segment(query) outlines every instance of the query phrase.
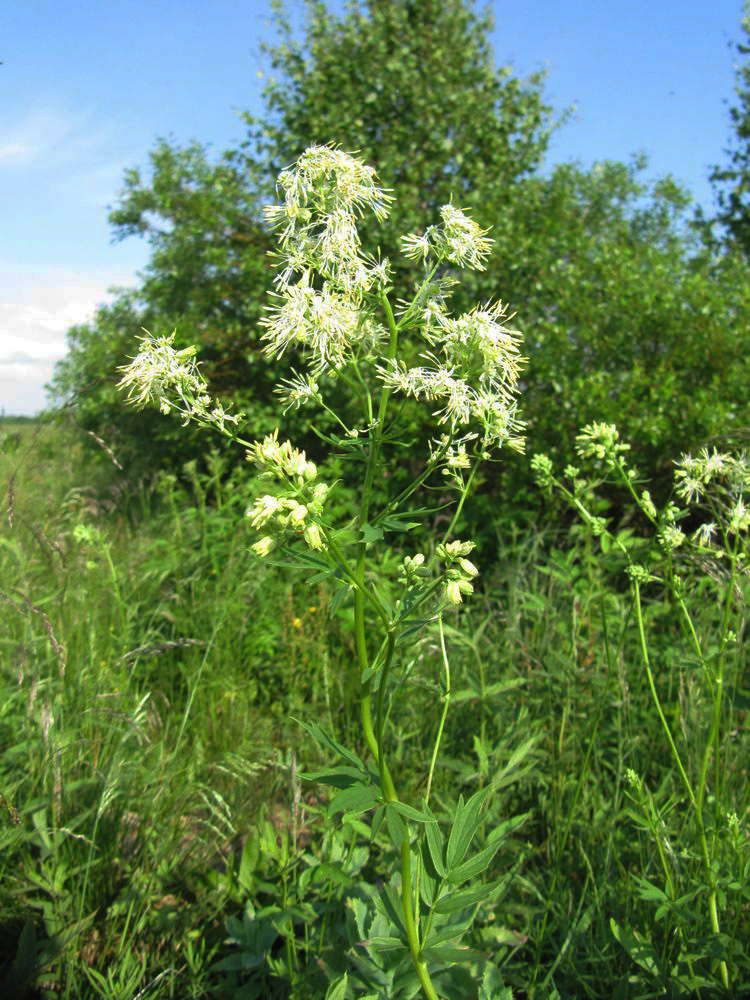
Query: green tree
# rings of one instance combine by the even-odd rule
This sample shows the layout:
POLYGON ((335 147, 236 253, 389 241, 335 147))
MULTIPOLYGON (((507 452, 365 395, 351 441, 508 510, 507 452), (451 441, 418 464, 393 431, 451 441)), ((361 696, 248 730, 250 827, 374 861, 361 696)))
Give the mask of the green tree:
MULTIPOLYGON (((123 420, 113 389, 116 367, 134 352, 133 337, 141 326, 161 334, 178 328, 178 347, 196 342, 212 392, 251 414, 253 434, 265 433, 278 423, 278 407, 270 393, 279 373, 261 355, 257 327, 271 275, 260 205, 270 198, 276 174, 313 142, 337 142, 377 166, 382 184, 394 190, 397 208, 378 235, 381 252, 393 262, 397 298, 408 269, 420 266, 401 257, 396 238, 436 222, 438 208, 452 198, 482 225, 491 227, 496 246, 484 272, 474 272, 453 297, 457 311, 498 296, 517 309, 530 360, 521 405, 529 424, 529 446, 572 461, 574 433, 591 419, 617 422, 639 449, 635 458, 645 470, 667 471, 672 458, 747 422, 747 326, 750 284, 746 262, 704 247, 690 226, 690 199, 668 178, 647 185, 643 179, 644 163, 604 163, 587 170, 572 164, 541 172, 553 121, 543 97, 541 75, 525 81, 495 66, 489 44, 490 23, 463 0, 373 0, 352 3, 339 15, 320 0, 308 0, 302 36, 296 39, 282 5, 276 4, 277 41, 268 48, 272 72, 265 91, 267 112, 261 121, 247 115, 248 141, 211 162, 203 146, 179 149, 162 140, 151 155, 150 177, 129 170, 120 202, 111 215, 116 237, 141 235, 150 241, 151 258, 138 289, 99 314, 93 324, 71 330, 71 353, 56 374, 55 389, 80 394, 79 420, 103 437, 118 439, 135 461, 150 463, 193 458, 183 434, 148 421, 123 420)), ((533 489, 523 459, 484 485, 489 509, 533 489)), ((289 433, 304 444, 305 411, 299 411, 289 433)), ((431 432, 422 422, 411 427, 417 448, 431 432)))
POLYGON ((722 166, 714 166, 709 176, 715 187, 718 203, 717 221, 724 227, 730 239, 746 254, 750 254, 750 63, 747 58, 750 53, 750 17, 747 12, 740 23, 744 39, 735 45, 741 60, 736 70, 735 94, 738 102, 729 109, 732 132, 732 143, 725 152, 729 162, 722 166))
MULTIPOLYGON (((269 283, 268 240, 259 206, 270 197, 279 170, 312 142, 338 142, 347 149, 357 149, 378 168, 383 182, 395 189, 401 210, 379 236, 383 255, 393 258, 399 283, 398 235, 433 222, 439 206, 454 197, 484 219, 496 217, 511 202, 513 186, 536 169, 546 148, 550 127, 549 110, 541 98, 541 76, 523 83, 508 70, 494 67, 487 39, 489 24, 461 0, 373 0, 335 16, 322 2, 308 2, 304 38, 296 42, 281 4, 276 6, 278 41, 268 49, 276 78, 266 86, 267 117, 260 121, 247 116, 248 138, 241 150, 227 150, 212 164, 204 147, 196 144, 180 150, 162 139, 151 154, 150 177, 129 169, 119 203, 109 216, 117 239, 135 235, 148 239, 152 254, 138 290, 99 312, 93 323, 73 328, 69 337, 70 353, 58 368, 52 386, 58 397, 76 395, 81 402, 77 415, 86 428, 116 442, 135 462, 163 461, 173 442, 173 433, 151 427, 145 443, 139 423, 118 418, 113 389, 116 369, 134 349, 133 335, 142 327, 163 332, 177 327, 181 345, 196 342, 212 392, 249 412, 258 433, 277 421, 277 407, 270 394, 276 374, 259 352, 257 327, 269 283)), ((489 288, 487 280, 466 291, 467 298, 489 288)), ((181 436, 180 459, 191 456, 181 436)))

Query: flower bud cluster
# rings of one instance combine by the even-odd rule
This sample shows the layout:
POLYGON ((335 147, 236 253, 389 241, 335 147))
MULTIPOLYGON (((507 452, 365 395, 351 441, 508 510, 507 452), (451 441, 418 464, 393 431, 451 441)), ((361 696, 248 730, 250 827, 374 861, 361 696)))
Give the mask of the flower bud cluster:
POLYGON ((315 482, 318 472, 316 465, 307 459, 305 453, 293 447, 289 441, 279 443, 277 430, 249 448, 247 454, 248 460, 253 461, 264 476, 281 481, 289 488, 279 495, 267 495, 257 498, 246 513, 253 527, 264 535, 252 547, 258 556, 266 556, 280 543, 293 535, 301 536, 311 549, 320 550, 325 547, 323 535, 317 521, 321 514, 330 488, 324 483, 315 482))
POLYGON ((463 597, 472 594, 474 589, 471 581, 478 575, 478 568, 466 557, 475 547, 474 543, 468 542, 453 541, 445 544, 439 544, 436 548, 436 556, 445 563, 445 599, 451 605, 456 606, 462 603, 463 597))
POLYGON ((318 473, 317 466, 306 458, 305 452, 294 448, 289 441, 278 443, 278 428, 273 433, 266 436, 262 442, 256 442, 247 450, 247 459, 253 462, 263 474, 282 480, 290 480, 296 487, 301 487, 315 479, 318 473))
POLYGON ((539 486, 546 491, 550 490, 554 483, 554 477, 553 464, 549 456, 543 453, 539 453, 532 456, 530 464, 532 471, 539 486))
POLYGON ((429 576, 429 571, 425 565, 425 557, 422 553, 418 553, 412 557, 408 556, 404 558, 398 577, 399 582, 407 586, 411 586, 419 580, 429 576))
POLYGON ((604 463, 606 467, 612 469, 620 463, 626 452, 630 450, 630 445, 620 441, 618 429, 615 425, 595 422, 586 426, 576 438, 576 450, 581 458, 594 458, 604 463))
POLYGON ((267 495, 257 498, 247 513, 253 527, 262 532, 262 538, 252 546, 253 551, 261 557, 266 556, 287 537, 293 534, 302 536, 309 547, 314 550, 324 549, 324 541, 319 525, 310 517, 321 515, 328 488, 323 484, 316 484, 310 498, 303 504, 297 496, 278 496, 267 495))

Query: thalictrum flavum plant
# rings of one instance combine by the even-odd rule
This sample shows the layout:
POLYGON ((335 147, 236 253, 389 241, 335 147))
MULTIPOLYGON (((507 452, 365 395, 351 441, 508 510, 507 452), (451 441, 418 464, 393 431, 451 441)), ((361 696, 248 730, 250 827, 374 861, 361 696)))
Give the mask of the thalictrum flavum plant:
MULTIPOLYGON (((456 206, 448 203, 421 233, 403 236, 402 252, 421 269, 410 301, 391 302, 389 261, 362 249, 358 220, 368 214, 381 221, 389 214, 390 195, 378 186, 375 170, 336 147, 314 146, 278 176, 280 203, 266 209, 266 219, 278 237, 275 280, 261 334, 268 357, 296 356, 302 364, 276 388, 285 411, 312 403, 332 421, 336 432, 313 427, 334 455, 359 461, 363 470, 356 517, 338 524, 327 513, 335 483, 327 482, 316 464, 277 431, 256 442, 243 439, 243 415, 230 413, 212 398, 191 349, 176 351, 172 337, 146 337, 120 383, 136 406, 156 402, 162 411, 213 428, 242 447, 270 487, 246 512, 258 536, 252 548, 256 556, 282 558, 333 583, 332 614, 349 595, 353 598, 362 745, 372 757, 372 766, 313 723, 302 723, 313 737, 340 757, 338 766, 315 777, 336 789, 330 810, 370 816, 374 834, 384 826, 400 859, 401 935, 425 998, 438 998, 430 967, 459 961, 430 951, 430 941, 461 882, 478 877, 490 864, 503 838, 490 836, 474 859, 466 856, 481 822, 488 789, 460 802, 446 843, 428 801, 446 715, 441 715, 420 801, 408 803, 396 786, 388 760, 389 697, 401 654, 424 627, 442 628, 443 615, 471 594, 478 569, 469 559, 474 543, 452 537, 480 463, 495 460, 501 447, 523 450, 522 425, 515 406, 522 360, 519 334, 508 326, 508 314, 500 302, 486 303, 460 316, 450 315, 451 272, 463 268, 481 269, 492 245, 485 230, 456 206), (446 531, 425 551, 404 557, 395 590, 381 585, 368 566, 371 548, 389 532, 405 533, 431 511, 409 509, 411 496, 437 481, 452 496, 453 516, 446 531), (387 482, 387 468, 404 444, 399 422, 405 396, 425 403, 436 417, 436 434, 427 463, 399 493, 374 505, 373 484, 387 482), (327 403, 332 385, 348 387, 356 418, 336 412, 327 403)), ((483 895, 476 887, 465 901, 469 912, 483 895)))

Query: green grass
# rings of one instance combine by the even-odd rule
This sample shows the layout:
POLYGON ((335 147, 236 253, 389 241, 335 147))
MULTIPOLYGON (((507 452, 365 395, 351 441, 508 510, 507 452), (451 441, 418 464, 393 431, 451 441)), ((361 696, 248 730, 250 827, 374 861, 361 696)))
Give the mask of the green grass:
MULTIPOLYGON (((357 872, 388 870, 385 842, 362 843, 355 821, 325 822, 325 790, 299 777, 327 760, 292 718, 316 720, 349 746, 358 732, 346 605, 332 623, 326 615, 327 593, 251 559, 244 514, 253 486, 239 474, 227 478, 217 459, 206 476, 188 467, 182 486, 166 477, 154 483, 103 487, 83 463, 77 440, 55 427, 0 427, 3 528, 0 534, 0 924, 0 972, 20 995, 51 997, 324 997, 328 980, 363 958, 354 917, 362 897, 357 872)), ((509 816, 529 815, 496 861, 496 875, 519 865, 502 899, 481 905, 469 942, 477 952, 475 979, 446 980, 452 996, 475 997, 487 956, 516 998, 690 996, 695 992, 664 971, 689 954, 704 997, 722 996, 716 972, 718 952, 729 955, 737 994, 750 977, 748 676, 744 643, 734 645, 728 669, 733 726, 727 731, 722 810, 711 833, 721 842, 719 880, 725 900, 721 940, 706 933, 693 833, 642 668, 629 591, 582 529, 564 527, 556 513, 547 527, 499 540, 495 560, 482 568, 483 591, 447 632, 452 678, 451 703, 432 793, 437 812, 490 783, 495 789, 480 838, 509 816), (658 807, 651 830, 626 778, 628 767, 638 772, 658 807), (675 898, 668 898, 659 851, 675 877, 675 898), (734 842, 726 831, 730 806, 739 818, 734 842)), ((672 613, 662 600, 645 606, 655 674, 668 716, 693 767, 710 710, 672 613)), ((415 785, 440 718, 441 655, 434 636, 413 651, 394 710, 394 767, 401 785, 415 785)), ((694 609, 701 634, 710 634, 720 612, 709 577, 697 590, 694 609)))

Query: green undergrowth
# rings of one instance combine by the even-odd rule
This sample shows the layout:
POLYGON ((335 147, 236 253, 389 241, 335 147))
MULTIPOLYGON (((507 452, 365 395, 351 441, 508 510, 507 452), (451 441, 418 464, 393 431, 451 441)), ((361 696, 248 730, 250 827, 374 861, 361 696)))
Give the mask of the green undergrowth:
MULTIPOLYGON (((247 479, 226 477, 216 458, 204 475, 188 465, 182 478, 106 487, 91 482, 75 437, 55 427, 34 424, 0 428, 0 482, 3 491, 0 563, 0 995, 39 997, 305 998, 415 995, 386 950, 369 951, 367 942, 384 933, 385 919, 363 887, 393 868, 388 837, 364 838, 356 814, 332 803, 337 790, 305 778, 331 761, 294 718, 317 719, 321 729, 349 747, 358 733, 347 605, 329 619, 329 594, 319 584, 288 583, 280 570, 252 559, 244 512, 254 494, 247 479)), ((447 622, 444 636, 450 667, 449 712, 430 799, 436 816, 452 815, 483 788, 488 798, 474 837, 480 851, 512 817, 518 817, 482 879, 499 884, 482 903, 465 902, 474 918, 464 971, 436 975, 443 996, 470 998, 722 996, 716 963, 728 960, 737 996, 749 979, 750 916, 748 834, 748 686, 741 593, 726 677, 730 689, 723 783, 714 834, 726 847, 716 852, 723 918, 722 935, 708 935, 700 909, 701 867, 641 661, 630 592, 588 533, 551 508, 548 523, 516 534, 501 519, 496 552, 480 566, 483 589, 467 610, 447 622), (629 769, 643 780, 638 802, 629 769)), ((710 709, 669 603, 656 597, 643 604, 662 703, 687 761, 696 761, 710 709)), ((419 796, 416 774, 434 738, 445 688, 440 637, 431 633, 415 647, 399 681, 408 696, 394 698, 393 772, 419 796)), ((692 607, 700 634, 709 634, 721 612, 710 572, 696 578, 692 607)), ((461 908, 443 915, 448 930, 466 916, 461 908)))

